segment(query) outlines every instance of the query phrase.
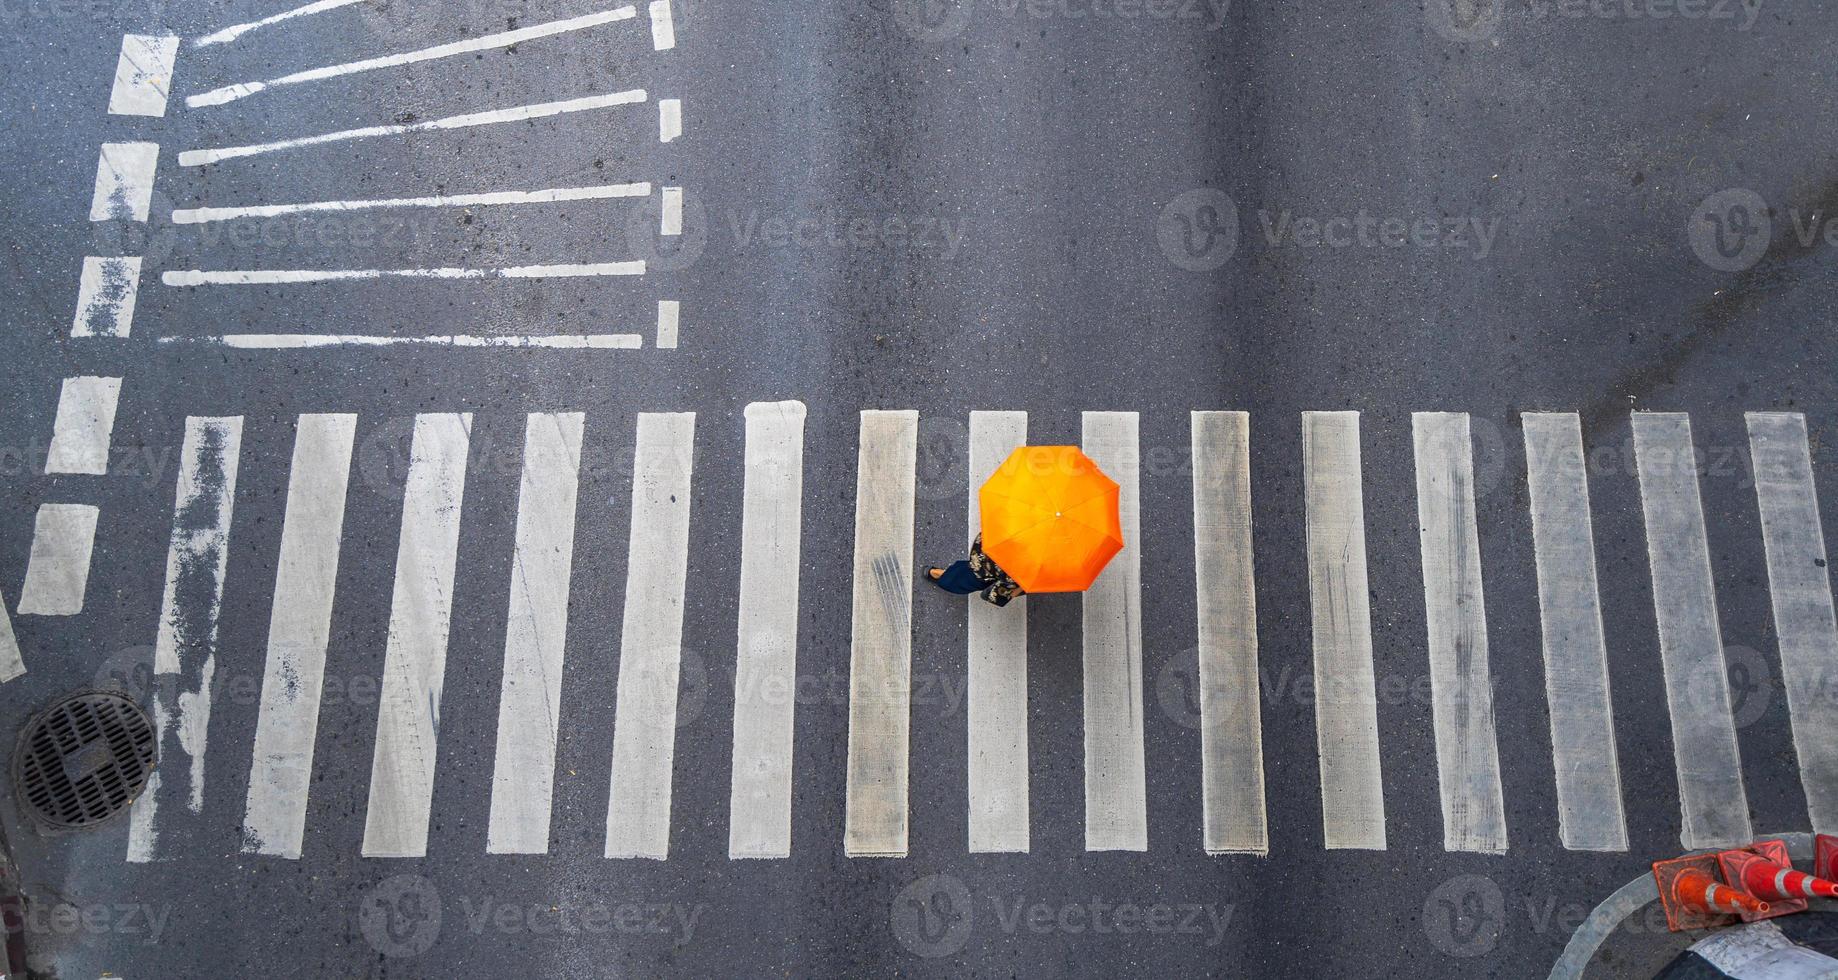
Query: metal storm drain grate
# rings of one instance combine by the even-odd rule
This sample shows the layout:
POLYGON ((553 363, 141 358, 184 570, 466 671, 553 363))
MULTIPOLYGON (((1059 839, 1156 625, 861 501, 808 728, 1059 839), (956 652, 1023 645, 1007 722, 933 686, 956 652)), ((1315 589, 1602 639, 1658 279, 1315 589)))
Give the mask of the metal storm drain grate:
POLYGON ((125 809, 144 788, 156 760, 156 739, 149 717, 135 702, 119 694, 87 691, 64 698, 33 717, 19 737, 12 762, 12 776, 18 797, 29 815, 54 830, 73 830, 94 825, 125 809))

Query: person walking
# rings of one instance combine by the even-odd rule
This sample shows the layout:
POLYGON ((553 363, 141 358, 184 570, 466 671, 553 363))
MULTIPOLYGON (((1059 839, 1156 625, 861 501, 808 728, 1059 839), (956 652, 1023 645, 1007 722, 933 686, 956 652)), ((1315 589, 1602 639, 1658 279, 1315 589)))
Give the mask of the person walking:
POLYGON ((944 591, 959 595, 978 594, 985 601, 999 607, 1005 606, 1017 596, 1026 595, 1025 590, 984 552, 982 536, 979 532, 971 547, 968 559, 957 561, 947 568, 931 567, 927 569, 927 578, 944 591))

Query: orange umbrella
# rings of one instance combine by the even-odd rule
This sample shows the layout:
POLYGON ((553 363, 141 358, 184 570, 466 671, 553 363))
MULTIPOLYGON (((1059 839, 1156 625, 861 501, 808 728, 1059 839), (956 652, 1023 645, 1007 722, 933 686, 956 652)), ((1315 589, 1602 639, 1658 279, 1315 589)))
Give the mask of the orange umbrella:
POLYGON ((1076 446, 1026 446, 1016 449, 981 488, 980 501, 984 552, 1029 593, 1074 592, 1088 589, 1111 559, 1124 547, 1119 516, 1119 486, 1076 446))

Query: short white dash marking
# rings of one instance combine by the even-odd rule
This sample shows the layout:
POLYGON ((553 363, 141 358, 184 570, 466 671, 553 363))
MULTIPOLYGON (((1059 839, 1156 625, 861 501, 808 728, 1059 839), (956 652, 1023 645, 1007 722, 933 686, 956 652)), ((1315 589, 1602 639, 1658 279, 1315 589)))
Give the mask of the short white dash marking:
POLYGON ((1579 415, 1525 412, 1523 422, 1538 580, 1543 645, 1561 839, 1568 850, 1621 852, 1629 848, 1617 752, 1584 448, 1579 415))
POLYGON ((666 859, 669 846, 672 784, 689 535, 695 414, 642 413, 638 417, 628 551, 628 570, 618 666, 614 740, 605 857, 666 859))
POLYGON ((231 526, 239 462, 242 421, 241 417, 195 418, 187 419, 175 494, 173 525, 169 542, 161 617, 155 644, 153 713, 161 763, 132 807, 127 860, 145 863, 176 849, 161 841, 161 814, 182 803, 192 814, 202 813, 207 740, 214 690, 215 658, 226 577, 231 526))
POLYGON ((667 50, 675 47, 674 24, 670 0, 652 0, 648 7, 650 18, 654 50, 667 50))
POLYGON ((330 639, 342 533, 357 417, 346 415, 302 415, 298 419, 272 604, 250 779, 246 799, 243 850, 295 860, 301 856, 328 644, 330 639))
POLYGON ((149 142, 103 143, 100 150, 89 217, 91 221, 126 220, 144 222, 148 220, 159 146, 149 142))
POLYGON ((679 187, 664 187, 661 192, 661 221, 660 234, 664 236, 678 236, 682 234, 683 220, 683 190, 679 187))
POLYGON ((422 49, 298 72, 265 81, 254 81, 227 86, 187 97, 187 105, 193 108, 225 104, 273 88, 298 84, 511 46, 530 40, 589 28, 635 17, 634 7, 625 6, 610 10, 478 37, 422 49))
POLYGON ((1326 848, 1385 850, 1387 841, 1377 720, 1377 700, 1370 618, 1358 412, 1304 412, 1303 417, 1304 474, 1315 675, 1315 707, 1326 848))
POLYGON ((54 616, 73 616, 83 611, 99 511, 96 506, 69 504, 43 504, 37 512, 27 573, 17 608, 18 613, 54 616))
POLYGON ((300 17, 350 5, 369 0, 317 0, 311 3, 253 21, 234 25, 195 39, 191 42, 194 47, 206 47, 230 42, 252 30, 300 17))
POLYGON ((51 442, 47 455, 45 469, 48 474, 106 475, 122 378, 80 376, 65 379, 61 389, 51 442))
POLYGON ((683 130, 681 100, 674 98, 658 100, 660 142, 669 143, 681 137, 683 130))
POLYGON ((918 412, 872 410, 861 412, 854 550, 848 749, 844 853, 850 857, 905 857, 909 841, 909 753, 912 627, 912 579, 918 412))
POLYGON ((1631 422, 1646 530, 1663 670, 1671 718, 1682 815, 1681 841, 1686 849, 1740 846, 1753 838, 1728 687, 1728 678, 1689 417, 1683 414, 1635 413, 1631 422))
POLYGON ((362 852, 365 857, 422 857, 427 849, 440 718, 471 423, 471 414, 431 414, 417 416, 406 485, 362 852))
POLYGON ((1508 839, 1498 755, 1473 471, 1470 418, 1464 413, 1414 413, 1413 417, 1417 494, 1434 724, 1446 851, 1505 853, 1508 839))
POLYGON ((511 576, 487 846, 488 854, 542 854, 548 852, 574 545, 579 466, 584 426, 583 413, 528 415, 511 576))
POLYGON ((180 166, 201 166, 226 160, 335 142, 423 132, 449 130, 522 121, 621 105, 643 103, 647 97, 643 90, 630 90, 594 96, 470 113, 415 123, 358 128, 268 143, 185 151, 178 155, 180 166))
POLYGON ((507 348, 589 350, 637 349, 642 346, 642 337, 636 334, 512 336, 443 335, 418 337, 351 335, 263 334, 232 334, 216 336, 165 336, 158 338, 161 343, 205 343, 240 349, 309 349, 344 346, 349 347, 421 346, 467 348, 507 348))
POLYGON ((1202 845, 1208 854, 1246 853, 1264 855, 1269 851, 1261 728, 1261 687, 1258 654, 1251 501, 1249 416, 1242 412, 1192 412, 1192 430, 1198 643, 1194 691, 1199 715, 1202 770, 1202 845))
POLYGON ((745 408, 746 428, 735 697, 730 808, 730 859, 790 857, 799 611, 803 442, 806 408, 802 402, 752 403, 745 408))
MULTIPOLYGON (((968 848, 971 853, 998 852, 1026 853, 1030 847, 1030 818, 1027 659, 1028 600, 1023 595, 1000 609, 976 595, 968 596, 967 648, 968 848)), ((970 414, 967 480, 967 544, 981 532, 980 489, 1015 449, 1027 443, 1027 413, 979 411, 970 414)))
POLYGON ((4 596, 0 596, 0 683, 5 683, 24 675, 26 670, 21 651, 6 606, 4 596))
POLYGON ((1747 417, 1776 628, 1796 752, 1812 830, 1838 833, 1838 624, 1835 620, 1831 581, 1805 418, 1799 413, 1750 413, 1747 417))
POLYGON ((1143 706, 1143 654, 1142 650, 1139 415, 1133 412, 1083 412, 1083 450, 1120 487, 1121 528, 1125 545, 1083 597, 1084 742, 1085 752, 1085 845, 1087 850, 1147 851, 1148 835, 1143 706))
POLYGON ((342 281, 357 281, 401 278, 466 280, 500 279, 570 278, 644 275, 646 262, 639 260, 590 264, 544 265, 500 268, 444 268, 333 270, 204 270, 170 271, 162 274, 162 281, 169 286, 301 284, 342 281))
POLYGON ((662 300, 657 303, 656 347, 663 349, 673 349, 677 347, 680 312, 680 301, 662 300))
POLYGON ((561 188, 527 191, 509 191, 443 196, 428 196, 407 198, 331 201, 234 207, 214 207, 173 210, 171 218, 175 224, 193 224, 256 217, 270 217, 304 213, 352 211, 372 209, 462 207, 548 203, 648 196, 652 189, 650 183, 625 183, 604 186, 561 188))
POLYGON ((85 257, 82 267, 76 311, 71 332, 71 337, 127 337, 131 331, 142 261, 140 257, 115 258, 85 257))
POLYGON ((180 41, 179 37, 129 34, 123 37, 108 108, 109 114, 154 117, 162 117, 166 110, 171 78, 180 41))

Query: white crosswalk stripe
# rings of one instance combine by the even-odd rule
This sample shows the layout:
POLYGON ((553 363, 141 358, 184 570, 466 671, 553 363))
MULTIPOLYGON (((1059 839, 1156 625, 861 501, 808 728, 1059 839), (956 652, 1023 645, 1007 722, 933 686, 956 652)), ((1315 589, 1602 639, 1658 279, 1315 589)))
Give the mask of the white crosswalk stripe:
POLYGON ((240 460, 242 417, 187 419, 165 570, 165 583, 153 665, 156 681, 152 709, 157 735, 159 764, 132 808, 128 844, 129 861, 143 862, 166 856, 174 849, 162 839, 178 805, 197 816, 203 809, 205 770, 220 615, 223 602, 233 510, 240 460))
POLYGON ((1313 617, 1315 702, 1325 840, 1327 848, 1386 849, 1386 834, 1370 616, 1358 414, 1353 412, 1310 412, 1303 416, 1303 444, 1311 605, 1313 617))
MULTIPOLYGON (((1196 599, 1198 737, 1175 779, 1201 807, 1182 844, 1210 854, 1270 854, 1257 588, 1311 604, 1323 846, 1385 850, 1388 820, 1374 659, 1359 414, 1304 413, 1300 451, 1309 591, 1254 580, 1251 418, 1242 412, 1192 412, 1192 484, 1175 489, 1142 453, 1136 413, 1086 412, 1082 446, 1119 484, 1126 546, 1081 602, 1083 703, 1082 721, 1086 850, 1147 851, 1155 811, 1144 746, 1168 720, 1145 715, 1143 627, 1143 577, 1180 578, 1196 599), (1141 549, 1145 476, 1192 502, 1192 557, 1141 549)), ((405 486, 374 740, 362 848, 365 857, 422 857, 435 819, 436 755, 492 756, 488 853, 549 854, 555 792, 586 415, 527 415, 509 586, 493 746, 441 746, 440 714, 456 585, 477 577, 458 560, 472 440, 470 414, 417 416, 405 486)), ((1577 415, 1534 412, 1523 417, 1545 672, 1545 689, 1494 691, 1488 656, 1474 450, 1466 415, 1427 412, 1413 417, 1416 510, 1445 848, 1497 854, 1509 846, 1494 701, 1544 697, 1549 707, 1558 837, 1572 851, 1625 851, 1629 843, 1609 686, 1585 443, 1577 415)), ((726 816, 730 859, 791 857, 797 807, 835 805, 799 792, 823 775, 796 771, 796 759, 842 758, 842 750, 793 753, 801 731, 800 589, 805 534, 805 406, 778 401, 747 406, 738 555, 732 753, 726 816)), ((673 831, 722 819, 673 807, 684 618, 698 469, 726 480, 735 460, 697 461, 695 414, 637 414, 622 632, 615 642, 589 638, 617 666, 604 856, 667 860, 673 831)), ((842 852, 852 858, 906 856, 916 823, 948 838, 955 815, 909 798, 912 770, 938 761, 912 757, 918 412, 873 410, 859 416, 842 852)), ((358 597, 335 596, 359 417, 304 414, 297 421, 271 595, 266 659, 243 808, 241 849, 264 857, 297 858, 316 836, 307 792, 336 779, 314 760, 333 617, 364 616, 358 597)), ((1679 776, 1682 838, 1694 847, 1744 838, 1749 832, 1690 431, 1685 415, 1633 416, 1639 494, 1679 776)), ((243 437, 241 418, 192 418, 185 427, 155 662, 162 764, 129 823, 129 860, 166 858, 204 834, 204 777, 220 608, 244 576, 226 577, 243 437)), ((1812 824, 1829 830, 1835 720, 1823 677, 1838 641, 1804 418, 1760 412, 1747 419, 1789 706, 1812 824)), ((969 710, 961 717, 968 852, 1028 852, 1043 844, 1031 834, 1027 602, 997 609, 972 598, 961 649, 969 710)), ((966 538, 981 526, 975 489, 1030 432, 1025 412, 970 413, 966 538)), ((7 632, 0 635, 0 678, 22 669, 7 632)), ((797 851, 834 849, 837 840, 799 839, 797 851)))
POLYGON ((1805 418, 1794 413, 1752 413, 1747 416, 1774 615, 1798 762, 1814 831, 1838 832, 1838 676, 1838 632, 1805 418))
POLYGON ((615 731, 605 857, 665 859, 669 848, 672 781, 691 502, 694 414, 640 414, 635 454, 628 566, 615 713, 615 731))
POLYGON ((1198 647, 1197 659, 1202 755, 1203 845, 1208 854, 1268 853, 1252 535, 1249 418, 1242 412, 1193 412, 1192 421, 1198 647))
POLYGON ((851 646, 850 711, 844 853, 852 857, 904 857, 908 849, 909 733, 915 475, 918 415, 911 411, 871 411, 862 413, 858 466, 851 646))
POLYGON ((1528 413, 1523 416, 1531 510, 1540 594, 1541 623, 1561 836, 1565 847, 1577 850, 1626 851, 1628 843, 1607 666, 1607 651, 1599 594, 1593 526, 1580 417, 1574 414, 1528 413))
POLYGON ((1498 757, 1478 529, 1476 524, 1471 434, 1468 416, 1454 413, 1418 413, 1413 418, 1420 532, 1439 778, 1446 850, 1503 853, 1507 846, 1507 831, 1498 757))
POLYGON ((268 647, 244 822, 245 851, 297 859, 301 855, 326 659, 331 629, 345 509, 357 417, 348 415, 302 415, 298 421, 268 638, 268 647))
POLYGON ((471 425, 471 414, 428 414, 416 418, 405 494, 362 851, 365 857, 420 857, 426 854, 458 548, 471 425))
POLYGON ((790 856, 802 512, 805 405, 793 402, 750 404, 746 409, 745 486, 740 577, 730 812, 729 855, 733 858, 782 858, 790 856))
POLYGON ((1684 414, 1636 413, 1632 422, 1666 691, 1671 718, 1682 815, 1681 843, 1688 849, 1738 846, 1753 839, 1732 712, 1690 421, 1684 414))
MULTIPOLYGON (((1012 599, 1006 608, 998 608, 974 596, 968 598, 967 657, 968 839, 971 852, 1027 852, 1030 846, 1028 769, 1027 692, 1027 597, 1012 599)), ((1027 441, 1027 415, 1022 412, 973 412, 970 417, 968 461, 968 538, 973 541, 981 531, 979 489, 1013 451, 1027 441)))
POLYGON ((1084 416, 1084 453, 1121 486, 1120 515, 1125 547, 1104 570, 1083 598, 1086 850, 1144 851, 1148 844, 1142 681, 1142 665, 1139 418, 1134 412, 1087 412, 1084 416))
POLYGON ((574 541, 579 464, 584 428, 584 414, 535 414, 528 417, 510 590, 487 850, 491 853, 545 853, 548 845, 574 541))

